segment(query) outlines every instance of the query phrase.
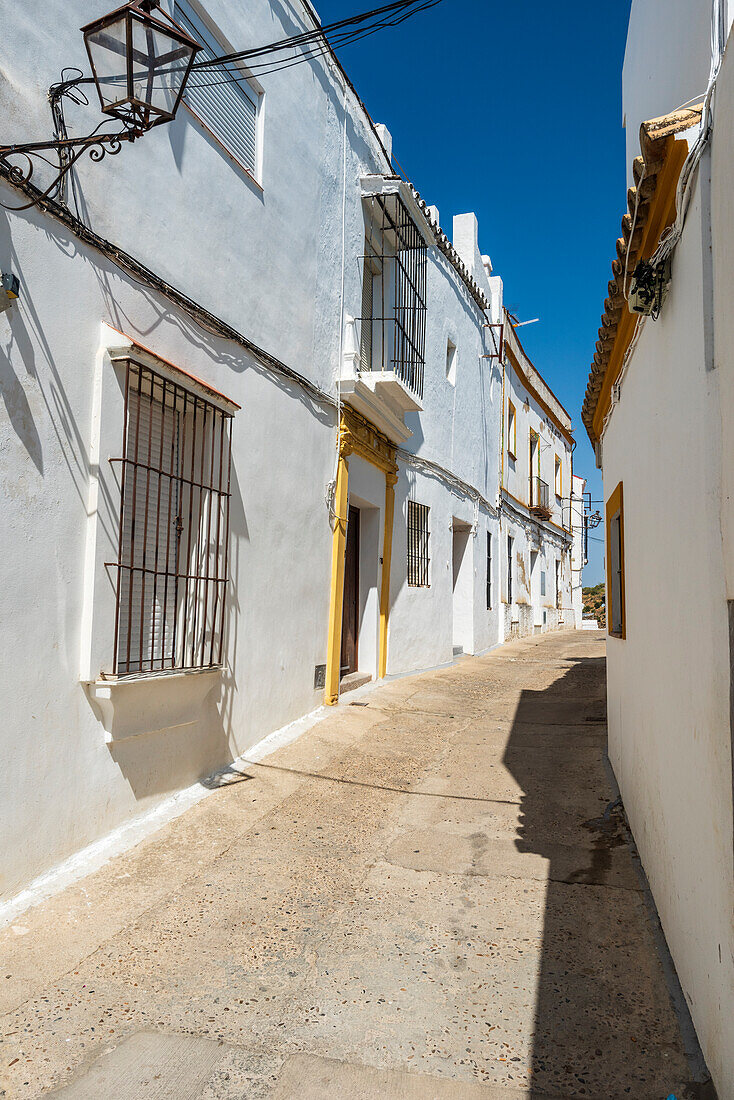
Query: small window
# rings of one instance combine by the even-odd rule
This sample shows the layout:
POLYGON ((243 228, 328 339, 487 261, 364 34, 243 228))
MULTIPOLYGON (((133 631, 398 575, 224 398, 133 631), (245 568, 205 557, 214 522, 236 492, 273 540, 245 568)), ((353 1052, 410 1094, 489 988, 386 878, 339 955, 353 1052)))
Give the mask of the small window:
POLYGON ((429 514, 430 510, 428 506, 409 500, 407 516, 407 563, 408 585, 414 587, 429 587, 429 514))
POLYGON ((223 661, 224 609, 228 572, 228 556, 231 414, 147 367, 128 360, 125 401, 126 417, 123 439, 115 653, 115 672, 118 676, 219 667, 223 661))
POLYGON ((621 481, 607 502, 606 510, 607 538, 607 590, 609 635, 623 639, 626 635, 624 553, 624 522, 622 484, 621 481))
POLYGON ((486 604, 487 610, 492 610, 492 536, 491 532, 487 531, 486 536, 486 604))
POLYGON ((555 586, 556 608, 560 610, 562 605, 561 600, 561 588, 560 561, 556 558, 555 565, 555 586))
POLYGON ((517 440, 516 429, 516 410, 512 402, 508 402, 508 439, 507 450, 511 458, 515 459, 516 455, 516 444, 517 440))
POLYGON ((546 574, 545 570, 541 570, 540 577, 540 591, 541 597, 546 597, 546 574))
POLYGON ((513 566, 514 544, 514 539, 508 535, 507 540, 507 600, 508 604, 512 604, 514 596, 513 589, 513 566))
POLYGON ((446 360, 446 376, 448 380, 452 385, 456 385, 456 366, 457 348, 453 341, 449 338, 447 341, 446 360))
MULTIPOLYGON (((225 149, 256 180, 259 174, 259 118, 262 96, 240 65, 218 65, 215 69, 193 70, 186 85, 183 100, 211 134, 225 149)), ((181 27, 200 43, 202 48, 197 55, 197 62, 207 61, 231 52, 228 46, 217 37, 193 0, 175 0, 174 17, 181 27)))
POLYGON ((560 458, 556 455, 554 462, 555 463, 554 470, 554 477, 555 493, 558 498, 562 498, 562 466, 560 458))

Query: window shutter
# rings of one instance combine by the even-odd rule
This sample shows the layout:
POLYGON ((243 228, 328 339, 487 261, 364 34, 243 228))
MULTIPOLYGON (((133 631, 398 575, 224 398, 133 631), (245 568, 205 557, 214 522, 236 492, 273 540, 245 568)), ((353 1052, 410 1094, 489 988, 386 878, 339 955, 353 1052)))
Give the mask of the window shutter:
MULTIPOLYGON (((235 65, 220 65, 212 69, 191 71, 183 98, 195 113, 237 160, 254 175, 257 168, 257 121, 259 96, 251 86, 242 70, 235 65)), ((219 43, 187 0, 175 0, 175 19, 203 46, 197 57, 197 62, 211 60, 227 52, 227 48, 219 43)))
POLYGON ((372 369, 372 336, 373 314, 373 286, 374 278, 369 258, 365 255, 362 296, 361 327, 361 345, 360 354, 361 370, 368 371, 372 369))

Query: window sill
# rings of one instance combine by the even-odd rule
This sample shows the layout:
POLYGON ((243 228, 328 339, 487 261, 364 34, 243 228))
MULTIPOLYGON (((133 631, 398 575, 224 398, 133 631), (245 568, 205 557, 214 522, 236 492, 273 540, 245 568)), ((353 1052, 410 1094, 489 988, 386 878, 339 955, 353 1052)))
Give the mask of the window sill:
POLYGON ((608 630, 608 636, 621 640, 625 640, 626 635, 624 632, 608 630))
POLYGON ((109 743, 142 735, 192 725, 198 720, 204 701, 215 686, 221 682, 223 668, 218 668, 171 673, 154 673, 115 679, 100 679, 84 684, 91 704, 105 731, 105 740, 109 743))

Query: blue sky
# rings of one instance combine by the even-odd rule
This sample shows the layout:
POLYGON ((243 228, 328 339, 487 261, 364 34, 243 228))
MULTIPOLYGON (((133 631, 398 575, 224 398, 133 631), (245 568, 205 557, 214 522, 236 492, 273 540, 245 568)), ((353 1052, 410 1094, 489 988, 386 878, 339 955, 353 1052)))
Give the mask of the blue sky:
MULTIPOLYGON (((449 235, 453 214, 474 210, 480 222, 480 249, 491 256, 495 272, 504 279, 506 304, 523 319, 541 317, 541 322, 519 330, 525 349, 572 416, 576 431, 575 472, 587 477, 594 499, 601 500, 603 486, 579 415, 622 216, 626 208, 624 133, 621 124, 621 74, 630 0, 500 3, 489 0, 444 0, 437 7, 341 51, 340 58, 375 122, 385 122, 393 136, 395 157, 428 203, 437 205, 449 235)), ((377 0, 315 0, 324 24, 377 4, 377 0)), ((585 584, 603 580, 602 542, 592 540, 585 584)))

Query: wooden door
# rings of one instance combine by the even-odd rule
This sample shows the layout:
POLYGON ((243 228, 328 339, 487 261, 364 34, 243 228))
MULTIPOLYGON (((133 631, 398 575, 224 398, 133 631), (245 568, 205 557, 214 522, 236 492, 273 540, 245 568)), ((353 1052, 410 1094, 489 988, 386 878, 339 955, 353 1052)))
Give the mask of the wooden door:
POLYGON ((358 619, 359 573, 360 512, 356 507, 350 507, 349 511, 346 543, 341 648, 341 674, 344 675, 357 670, 358 652, 358 619))

